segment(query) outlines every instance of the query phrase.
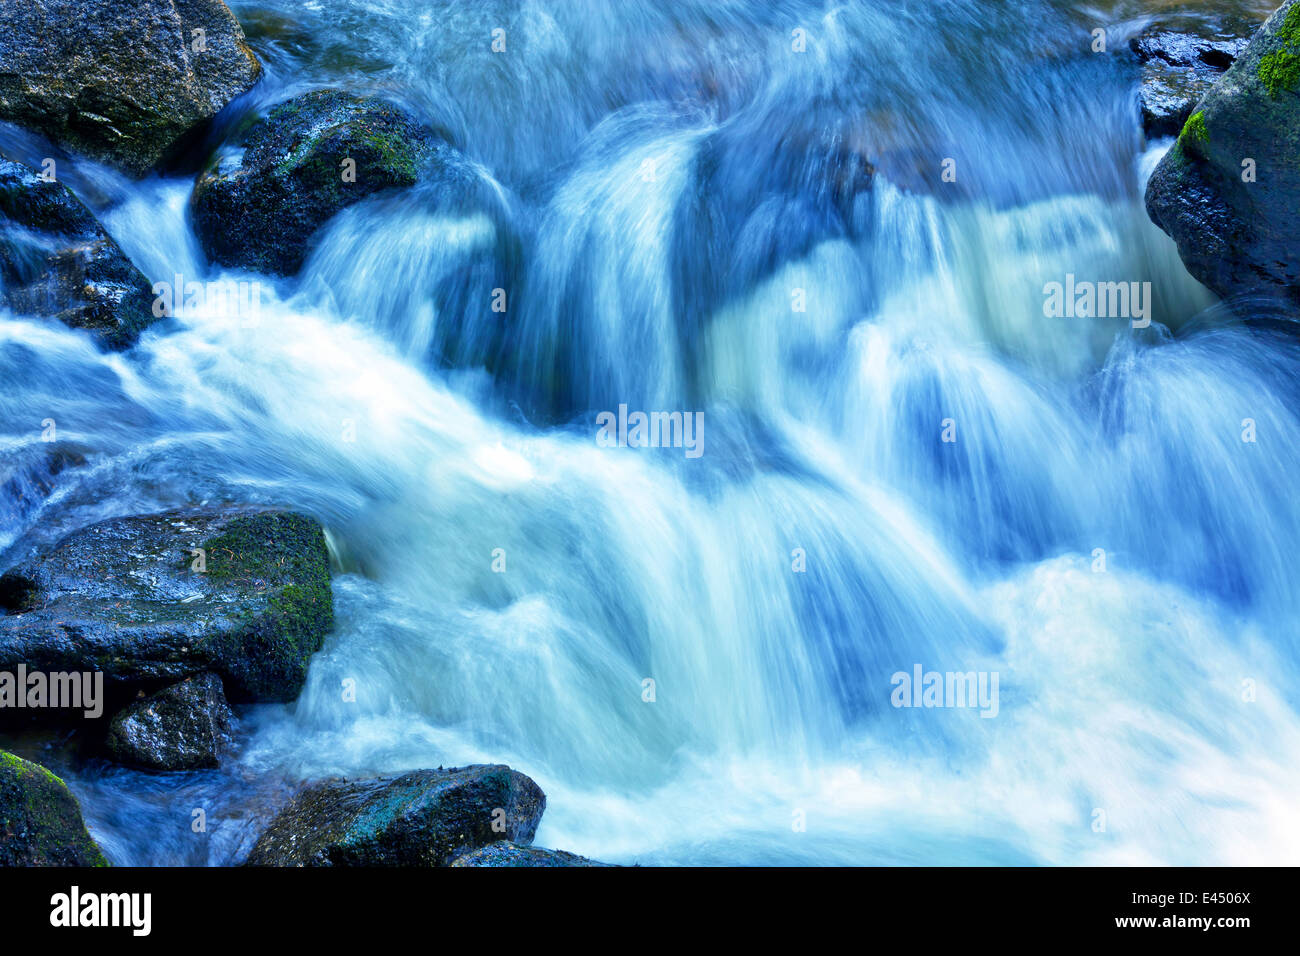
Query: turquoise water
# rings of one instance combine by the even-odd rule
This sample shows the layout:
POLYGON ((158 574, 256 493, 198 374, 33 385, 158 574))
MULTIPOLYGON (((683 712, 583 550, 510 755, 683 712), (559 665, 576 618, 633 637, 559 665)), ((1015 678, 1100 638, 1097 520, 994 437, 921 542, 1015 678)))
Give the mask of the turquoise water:
MULTIPOLYGON (((27 481, 41 481, 39 423, 50 417, 86 462, 53 476, 49 499, 3 502, 0 543, 11 555, 95 519, 180 505, 250 501, 305 509, 325 522, 335 557, 338 624, 296 705, 244 711, 238 751, 220 772, 155 777, 53 754, 114 863, 234 863, 248 849, 265 814, 298 778, 496 761, 533 775, 549 796, 537 842, 620 863, 1294 863, 1300 855, 1295 554, 1300 537, 1296 346, 1232 324, 1142 212, 1143 181, 1165 147, 1142 139, 1132 63, 1090 50, 1092 27, 1110 23, 1113 52, 1143 23, 1142 4, 1105 11, 1061 2, 627 2, 233 3, 269 75, 223 122, 310 86, 339 85, 397 98, 452 136, 471 186, 451 201, 433 185, 355 206, 332 221, 296 280, 225 274, 265 285, 259 322, 215 308, 184 315, 125 355, 103 355, 66 329, 8 314, 0 324, 0 442, 27 481), (1151 321, 1045 317, 1043 286, 1066 278, 1151 284, 1151 321), (924 670, 999 674, 998 712, 891 707, 892 674, 924 670), (596 417, 619 408, 703 413, 702 450, 601 447, 596 417), (196 807, 209 817, 206 836, 190 832, 196 807)), ((186 219, 189 177, 128 181, 81 163, 64 175, 149 277, 212 277, 186 219)))

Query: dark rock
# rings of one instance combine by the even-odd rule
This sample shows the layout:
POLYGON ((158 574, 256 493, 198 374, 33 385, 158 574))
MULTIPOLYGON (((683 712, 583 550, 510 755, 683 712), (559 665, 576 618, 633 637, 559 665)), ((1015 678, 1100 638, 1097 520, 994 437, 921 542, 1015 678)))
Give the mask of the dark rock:
POLYGON ((532 840, 545 806, 545 795, 530 778, 503 765, 481 765, 462 768, 417 771, 405 774, 352 781, 333 780, 309 786, 279 813, 255 845, 246 863, 261 866, 445 866, 460 853, 500 840, 526 844, 532 840))
POLYGON ((107 860, 87 832, 78 803, 63 781, 43 767, 0 750, 0 866, 108 866, 107 860))
POLYGON ((1264 24, 1232 67, 1198 105, 1172 149, 1163 158, 1148 183, 1145 206, 1152 220, 1176 241, 1181 258, 1191 274, 1219 295, 1262 297, 1291 307, 1300 302, 1300 225, 1296 197, 1300 195, 1300 6, 1289 0, 1264 24))
POLYGON ((464 854, 452 862, 451 866, 466 867, 610 867, 614 865, 596 861, 567 852, 530 846, 522 846, 501 840, 464 854))
POLYGON ((26 166, 0 158, 0 300, 16 313, 55 318, 74 328, 85 329, 108 349, 124 349, 134 344, 143 329, 155 321, 150 283, 88 210, 62 183, 47 181, 26 166))
POLYGON ((51 548, 0 577, 0 666, 11 669, 23 661, 31 671, 103 671, 106 681, 120 689, 151 688, 206 671, 218 672, 232 701, 291 701, 301 691, 309 661, 333 623, 328 555, 322 528, 313 520, 297 513, 273 512, 177 512, 108 520, 72 533, 51 548), (207 570, 194 570, 200 548, 207 570))
POLYGON ((219 752, 230 738, 233 715, 227 703, 220 678, 215 673, 204 673, 180 682, 130 706, 113 718, 107 738, 108 750, 117 762, 153 770, 176 771, 218 767, 219 752))
POLYGON ((140 176, 176 150, 185 137, 254 85, 262 70, 234 16, 222 0, 31 0, 20 5, 6 1, 0 30, 0 118, 39 132, 64 148, 119 167, 140 176))
POLYGON ((1140 96, 1144 127, 1149 136, 1170 136, 1178 133, 1196 105, 1243 51, 1260 22, 1234 14, 1222 14, 1206 11, 1198 15, 1186 14, 1160 17, 1129 44, 1142 65, 1142 84, 1140 96))
POLYGON ((322 89, 282 103, 248 131, 241 156, 219 163, 198 177, 191 203, 194 227, 208 256, 219 264, 286 276, 297 272, 305 259, 312 234, 340 210, 384 189, 414 186, 422 164, 433 151, 433 135, 409 115, 385 100, 322 89), (346 181, 344 161, 355 161, 355 180, 346 181))

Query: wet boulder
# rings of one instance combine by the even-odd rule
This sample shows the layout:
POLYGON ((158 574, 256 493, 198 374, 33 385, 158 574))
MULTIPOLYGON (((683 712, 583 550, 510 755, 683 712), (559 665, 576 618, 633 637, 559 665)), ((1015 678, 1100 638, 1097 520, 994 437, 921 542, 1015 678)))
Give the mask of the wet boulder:
POLYGON ((150 690, 209 670, 219 674, 232 701, 293 701, 303 687, 309 662, 333 624, 328 553, 321 525, 307 516, 290 512, 176 512, 106 520, 75 532, 0 577, 0 670, 25 663, 30 671, 102 671, 113 691, 150 690))
POLYGON ((1130 43, 1130 48, 1142 65, 1140 100, 1144 128, 1149 136, 1173 136, 1179 132, 1197 103, 1229 68, 1247 45, 1259 22, 1240 15, 1207 11, 1159 17, 1130 43))
POLYGON ((513 867, 543 868, 562 867, 610 867, 614 865, 592 860, 569 852, 515 844, 507 841, 499 841, 466 853, 454 860, 450 865, 458 867, 508 868, 513 867))
POLYGON ((297 272, 307 255, 313 234, 340 210, 380 191, 413 186, 434 148, 435 136, 399 107, 381 99, 322 89, 283 102, 247 131, 240 154, 222 159, 198 177, 190 204, 195 230, 208 257, 222 265, 287 276, 297 272))
POLYGON ((154 322, 152 286, 90 212, 61 182, 44 180, 34 169, 0 158, 0 302, 17 314, 54 318, 71 327, 87 331, 106 349, 130 348, 144 329, 154 322))
POLYGON ((117 166, 132 175, 140 176, 184 146, 184 139, 255 83, 262 70, 234 16, 222 0, 31 0, 0 19, 0 118, 40 133, 66 150, 117 166))
POLYGON ((259 866, 444 866, 459 854, 501 840, 524 844, 532 841, 545 806, 545 795, 532 779, 503 765, 480 765, 461 768, 428 770, 357 780, 332 780, 308 786, 279 813, 254 846, 246 863, 259 866))
POLYGON ((107 861, 88 833, 77 801, 62 780, 40 765, 0 750, 0 866, 108 866, 107 861))
POLYGON ((233 723, 233 716, 224 694, 221 680, 216 674, 208 672, 184 680, 129 706, 112 719, 107 739, 107 749, 117 762, 145 769, 161 771, 181 771, 218 767, 220 751, 229 741, 233 723))
POLYGON ((1248 296, 1292 307, 1300 303, 1300 225, 1295 197, 1300 196, 1300 3, 1289 0, 1258 31, 1230 69, 1196 107, 1173 146, 1156 167, 1146 189, 1146 208, 1152 220, 1175 240, 1185 266, 1192 275, 1222 297, 1248 296))

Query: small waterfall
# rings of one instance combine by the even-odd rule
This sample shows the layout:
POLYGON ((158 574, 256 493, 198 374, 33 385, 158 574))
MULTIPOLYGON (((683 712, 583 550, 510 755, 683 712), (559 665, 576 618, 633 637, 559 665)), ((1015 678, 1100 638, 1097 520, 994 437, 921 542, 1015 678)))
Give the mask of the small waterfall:
POLYGON ((550 796, 538 842, 622 863, 1250 863, 1295 860, 1300 844, 1289 810, 1297 786, 1297 595, 1291 563, 1300 528, 1295 494, 1300 371, 1294 344, 1222 322, 1142 209, 1142 184, 1165 144, 1144 145, 1126 62, 1087 51, 1087 10, 1066 0, 809 2, 440 2, 418 10, 389 0, 231 3, 271 68, 265 98, 290 85, 394 86, 451 135, 432 181, 351 207, 325 227, 299 277, 274 279, 206 266, 187 221, 188 178, 127 181, 83 163, 79 188, 145 274, 261 282, 259 322, 204 308, 171 319, 127 355, 101 355, 74 332, 9 313, 0 318, 0 542, 5 562, 97 518, 209 502, 258 502, 307 509, 330 529, 338 622, 297 704, 246 709, 237 756, 221 770, 161 779, 96 763, 64 767, 96 835, 119 862, 229 864, 249 848, 248 818, 296 778, 493 761, 531 774, 550 796), (1151 323, 1045 316, 1044 285, 1067 277, 1151 284, 1151 323), (997 714, 893 707, 895 674, 923 670, 999 675, 997 714), (601 447, 595 417, 619 409, 703 414, 703 450, 601 447), (216 825, 203 842, 155 836, 199 799, 216 825), (494 28, 504 29, 509 57, 489 51, 494 28), (44 419, 58 423, 58 443, 40 441, 44 419))

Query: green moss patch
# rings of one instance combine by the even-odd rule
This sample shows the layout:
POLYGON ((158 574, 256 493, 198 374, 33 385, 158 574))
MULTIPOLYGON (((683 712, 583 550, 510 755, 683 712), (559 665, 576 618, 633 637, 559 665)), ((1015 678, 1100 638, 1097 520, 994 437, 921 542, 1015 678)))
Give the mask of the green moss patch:
POLYGON ((1282 50, 1268 54, 1261 59, 1258 69, 1258 75, 1270 97, 1275 98, 1282 91, 1294 91, 1300 82, 1300 57, 1288 51, 1282 50))
POLYGON ((1197 111, 1190 116, 1184 126, 1179 138, 1180 142, 1185 142, 1191 145, 1198 145, 1208 143, 1209 139, 1209 134, 1203 111, 1197 111))
POLYGON ((1276 35, 1282 47, 1263 56, 1258 64, 1257 73, 1270 98, 1275 98, 1283 91, 1294 92, 1300 85, 1300 5, 1295 5, 1288 11, 1276 35))

